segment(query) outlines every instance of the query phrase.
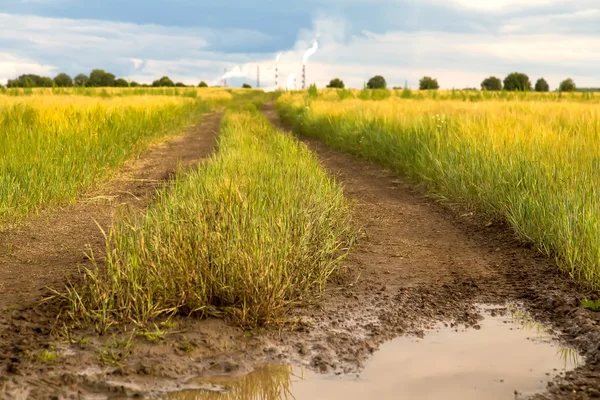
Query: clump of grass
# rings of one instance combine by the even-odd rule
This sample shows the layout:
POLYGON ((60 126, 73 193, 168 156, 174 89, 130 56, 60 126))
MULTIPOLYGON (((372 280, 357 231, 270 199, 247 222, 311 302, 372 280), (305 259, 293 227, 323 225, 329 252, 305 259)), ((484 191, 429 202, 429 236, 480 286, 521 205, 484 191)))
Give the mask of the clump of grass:
POLYGON ((319 296, 328 278, 336 271, 354 239, 349 207, 340 185, 323 170, 315 155, 291 136, 276 130, 256 111, 229 111, 222 122, 219 153, 195 171, 178 175, 172 187, 159 193, 155 202, 143 216, 118 224, 109 235, 104 269, 86 271, 84 284, 69 289, 69 315, 76 320, 97 323, 101 331, 114 322, 133 321, 142 324, 160 316, 173 314, 226 315, 244 327, 278 323, 291 307, 319 296))
POLYGON ((92 342, 91 338, 87 337, 81 337, 75 341, 75 344, 77 344, 79 348, 84 349, 90 348, 92 344, 92 342))
POLYGON ((585 308, 594 312, 599 312, 600 310, 600 300, 592 300, 585 298, 580 301, 580 305, 585 308))
POLYGON ((45 364, 50 364, 56 362, 60 357, 59 353, 57 352, 52 348, 50 349, 46 349, 39 352, 34 355, 33 358, 35 360, 45 364))
POLYGON ((143 337, 150 342, 154 342, 155 343, 163 341, 168 331, 162 329, 157 325, 155 323, 154 329, 145 329, 137 330, 136 332, 138 335, 143 337))
POLYGON ((122 366, 122 362, 126 360, 132 353, 133 341, 133 335, 127 339, 120 339, 114 336, 113 336, 111 340, 107 342, 103 349, 97 352, 98 360, 104 364, 119 367, 117 366, 122 366))
POLYGON ((176 349, 177 349, 185 353, 191 353, 196 347, 196 345, 190 341, 189 340, 185 335, 181 340, 174 345, 176 349))
MULTIPOLYGON (((551 95, 542 94, 474 92, 482 98, 463 101, 433 100, 432 94, 416 92, 424 98, 401 99, 396 96, 379 102, 355 99, 339 101, 323 95, 306 106, 307 96, 285 94, 279 98, 279 109, 283 117, 304 134, 323 139, 327 144, 379 163, 420 183, 442 198, 465 205, 490 217, 505 220, 523 240, 535 244, 542 253, 556 259, 558 263, 572 278, 600 289, 600 233, 599 196, 600 178, 599 159, 600 105, 593 102, 582 104, 582 96, 565 97, 560 102, 551 95)), ((440 98, 447 98, 451 93, 439 92, 440 98)))

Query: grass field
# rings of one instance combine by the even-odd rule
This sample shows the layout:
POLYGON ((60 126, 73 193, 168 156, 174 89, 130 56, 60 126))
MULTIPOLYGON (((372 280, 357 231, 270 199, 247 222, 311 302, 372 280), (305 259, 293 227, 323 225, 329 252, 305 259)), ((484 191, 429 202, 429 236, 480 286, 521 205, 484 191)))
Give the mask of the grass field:
POLYGON ((91 187, 107 178, 128 159, 143 151, 149 144, 170 134, 182 132, 183 127, 197 120, 201 114, 232 100, 231 93, 207 92, 207 96, 194 98, 167 96, 150 96, 142 95, 134 97, 53 96, 46 94, 37 94, 25 97, 5 96, 0 95, 0 147, 2 154, 0 161, 0 227, 17 222, 24 217, 44 207, 69 203, 91 187))
POLYGON ((278 107, 282 116, 304 134, 322 139, 329 145, 377 162, 426 185, 429 190, 440 197, 462 204, 508 222, 521 238, 533 243, 545 254, 555 256, 560 266, 574 278, 588 283, 596 288, 600 287, 600 227, 599 203, 600 187, 600 97, 593 94, 564 94, 457 92, 426 93, 350 91, 325 90, 316 95, 287 94, 279 98, 278 107))
POLYGON ((203 100, 218 101, 224 101, 231 100, 234 96, 249 93, 256 93, 256 90, 240 89, 235 89, 180 87, 175 87, 171 88, 167 87, 146 87, 124 88, 109 87, 105 88, 85 87, 74 87, 68 88, 57 87, 53 88, 0 88, 0 95, 12 97, 35 96, 75 96, 98 97, 110 98, 115 97, 146 96, 169 96, 195 98, 202 98, 203 100))
POLYGON ((215 313, 228 316, 244 327, 278 323, 287 310, 299 303, 312 300, 319 296, 327 280, 339 267, 339 263, 353 241, 354 233, 350 219, 349 206, 340 186, 322 169, 315 155, 292 137, 276 130, 251 105, 226 113, 222 124, 217 154, 195 171, 179 174, 173 185, 159 193, 154 204, 142 216, 129 218, 116 226, 108 237, 106 267, 88 271, 83 285, 70 288, 68 313, 75 321, 94 322, 101 332, 114 323, 134 321, 141 325, 161 315, 181 314, 210 315, 215 313))
POLYGON ((405 89, 383 90, 375 90, 365 89, 361 90, 353 89, 346 89, 344 90, 322 90, 319 95, 319 99, 330 100, 342 100, 347 99, 374 100, 378 101, 390 98, 395 98, 408 99, 417 101, 422 100, 451 100, 467 102, 478 102, 494 100, 503 101, 525 101, 548 102, 575 102, 596 103, 600 102, 600 93, 590 92, 522 92, 498 91, 454 90, 425 90, 425 91, 405 89))

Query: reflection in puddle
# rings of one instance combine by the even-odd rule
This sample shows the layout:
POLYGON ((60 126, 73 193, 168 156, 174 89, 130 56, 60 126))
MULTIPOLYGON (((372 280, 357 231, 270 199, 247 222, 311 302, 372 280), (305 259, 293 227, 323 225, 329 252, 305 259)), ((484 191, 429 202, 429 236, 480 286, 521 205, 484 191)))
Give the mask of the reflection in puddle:
POLYGON ((497 307, 482 307, 485 318, 480 324, 481 328, 456 332, 456 328, 441 327, 428 333, 423 339, 401 337, 383 344, 367 364, 360 377, 321 375, 295 367, 275 365, 261 367, 247 376, 236 378, 226 377, 201 380, 197 383, 214 385, 213 390, 173 393, 167 398, 181 400, 197 400, 204 399, 227 400, 342 399, 347 400, 372 398, 377 399, 513 399, 543 391, 547 382, 560 372, 574 369, 584 362, 575 350, 559 346, 550 332, 523 313, 515 309, 509 309, 505 316, 498 316, 497 307))

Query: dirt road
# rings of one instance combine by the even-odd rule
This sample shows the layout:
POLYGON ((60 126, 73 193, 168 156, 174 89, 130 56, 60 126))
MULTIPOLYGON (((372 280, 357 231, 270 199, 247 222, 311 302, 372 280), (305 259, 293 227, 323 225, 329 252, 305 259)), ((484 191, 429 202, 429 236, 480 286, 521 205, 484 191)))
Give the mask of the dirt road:
MULTIPOLYGON (((600 396, 599 350, 600 336, 598 315, 579 307, 579 299, 591 294, 570 282, 552 262, 516 240, 506 227, 455 207, 438 204, 392 173, 372 164, 327 148, 317 141, 301 138, 319 156, 324 166, 344 184, 346 194, 355 204, 355 219, 365 232, 360 244, 345 263, 349 273, 338 282, 331 282, 321 304, 295 310, 301 321, 294 330, 268 331, 245 333, 218 320, 200 321, 178 320, 177 333, 170 335, 160 344, 138 342, 123 366, 98 368, 94 353, 105 341, 95 342, 91 349, 68 347, 71 357, 60 366, 38 368, 22 362, 19 354, 27 342, 16 345, 14 329, 32 332, 39 328, 13 322, 24 315, 35 321, 31 311, 14 315, 10 321, 2 320, 0 340, 13 346, 0 348, 10 356, 4 358, 5 387, 16 393, 25 386, 41 398, 50 391, 62 395, 88 393, 105 393, 116 390, 130 394, 156 394, 162 390, 185 389, 189 378, 219 374, 239 374, 250 371, 256 364, 268 362, 304 365, 320 372, 356 372, 383 342, 399 335, 425 335, 427 327, 441 321, 456 323, 477 329, 481 316, 475 304, 501 304, 518 301, 536 318, 554 328, 562 341, 576 348, 587 357, 587 364, 563 378, 557 378, 549 390, 538 398, 582 399, 600 396), (189 351, 182 351, 182 344, 191 344, 189 351)), ((273 106, 269 105, 263 110, 272 123, 280 125, 273 106)), ((38 332, 30 335, 29 340, 38 343, 47 337, 38 332)), ((74 249, 86 241, 73 245, 72 263, 81 255, 74 249)), ((89 225, 84 229, 73 232, 89 232, 93 228, 89 225)))

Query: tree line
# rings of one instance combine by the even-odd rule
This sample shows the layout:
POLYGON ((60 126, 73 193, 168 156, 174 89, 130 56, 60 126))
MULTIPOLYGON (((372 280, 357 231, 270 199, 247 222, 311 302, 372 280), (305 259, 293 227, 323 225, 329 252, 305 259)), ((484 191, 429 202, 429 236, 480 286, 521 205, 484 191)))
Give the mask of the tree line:
MULTIPOLYGON (((53 78, 31 74, 24 74, 15 79, 8 80, 7 87, 12 88, 56 87, 188 87, 185 84, 180 82, 174 83, 169 77, 165 76, 152 82, 152 84, 143 84, 133 81, 128 81, 122 78, 118 78, 113 74, 100 69, 93 69, 89 75, 83 74, 79 74, 73 78, 65 73, 60 73, 53 78)), ((203 81, 198 84, 198 87, 208 87, 207 83, 203 81)))
MULTIPOLYGON (((539 78, 533 86, 528 76, 523 73, 514 72, 506 76, 502 82, 499 77, 491 76, 482 81, 481 86, 482 90, 495 91, 507 90, 508 91, 526 91, 549 92, 549 83, 543 78, 539 78)), ((576 84, 571 78, 567 78, 559 84, 558 91, 563 92, 571 92, 576 91, 576 84)))
MULTIPOLYGON (((509 74, 502 80, 496 76, 491 76, 483 80, 481 84, 481 89, 489 91, 499 91, 503 90, 510 91, 524 91, 549 92, 549 85, 545 79, 541 78, 536 81, 535 86, 533 86, 528 76, 523 73, 514 72, 509 74)), ((437 79, 427 76, 419 80, 419 90, 436 90, 440 88, 437 79)), ((366 88, 373 89, 387 89, 387 84, 385 78, 379 74, 370 79, 365 85, 366 88)), ((563 92, 571 92, 577 90, 575 83, 570 77, 560 83, 558 91, 563 92)), ((329 88, 345 88, 344 82, 338 78, 333 78, 327 86, 329 88)))

